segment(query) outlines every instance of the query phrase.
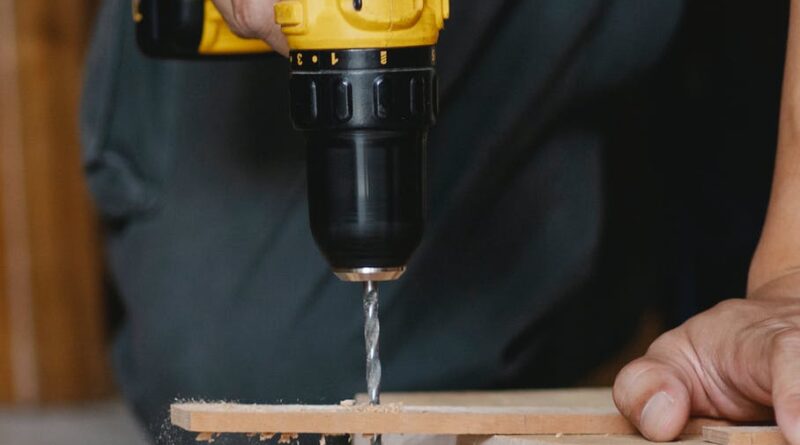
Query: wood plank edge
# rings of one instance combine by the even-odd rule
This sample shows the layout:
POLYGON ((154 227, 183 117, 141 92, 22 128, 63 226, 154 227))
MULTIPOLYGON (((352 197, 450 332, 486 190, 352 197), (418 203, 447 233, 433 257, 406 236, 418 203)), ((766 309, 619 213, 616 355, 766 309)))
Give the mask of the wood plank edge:
POLYGON ((778 427, 774 426, 707 426, 703 428, 703 439, 708 442, 720 445, 787 445, 788 443, 778 427))

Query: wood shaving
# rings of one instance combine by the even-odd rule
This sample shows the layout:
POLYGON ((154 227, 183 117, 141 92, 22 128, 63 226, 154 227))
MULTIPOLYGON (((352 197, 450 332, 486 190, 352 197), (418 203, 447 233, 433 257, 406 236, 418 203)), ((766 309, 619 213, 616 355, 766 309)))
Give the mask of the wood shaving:
POLYGON ((360 412, 389 413, 397 413, 402 411, 404 406, 403 402, 398 402, 376 405, 372 405, 368 403, 356 403, 351 400, 346 400, 341 402, 340 401, 340 406, 351 408, 353 411, 360 412))
POLYGON ((564 435, 562 434, 564 433, 560 432, 556 434, 555 435, 556 438, 560 438, 564 435))
POLYGON ((326 437, 324 434, 320 436, 319 445, 326 445, 326 437))
POLYGON ((206 442, 211 443, 215 441, 215 433, 211 433, 205 432, 207 433, 199 433, 196 438, 196 442, 206 442))
POLYGON ((279 438, 278 440, 278 444, 290 444, 292 440, 297 440, 299 436, 297 433, 282 433, 279 438))
POLYGON ((260 433, 259 437, 259 441, 267 441, 271 439, 275 434, 276 433, 260 433))

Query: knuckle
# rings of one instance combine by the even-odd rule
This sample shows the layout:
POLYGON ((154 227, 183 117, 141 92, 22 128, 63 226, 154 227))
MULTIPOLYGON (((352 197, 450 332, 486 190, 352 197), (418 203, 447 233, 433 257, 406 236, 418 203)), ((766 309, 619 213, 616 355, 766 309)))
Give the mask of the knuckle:
POLYGON ((800 359, 800 328, 794 327, 790 327, 781 330, 774 334, 773 339, 773 347, 776 353, 783 353, 796 354, 800 359))
POLYGON ((713 310, 721 312, 736 312, 742 309, 745 304, 746 306, 746 300, 742 299, 728 299, 720 302, 716 304, 713 308, 713 310))
POLYGON ((635 386, 634 383, 644 376, 645 379, 664 369, 665 363, 657 358, 646 355, 626 365, 617 375, 614 386, 620 389, 624 389, 630 386, 635 386))
POLYGON ((685 327, 678 327, 662 334, 653 341, 649 347, 647 353, 651 355, 667 353, 674 350, 685 338, 685 327))
POLYGON ((258 7, 253 0, 232 0, 232 10, 233 18, 236 23, 236 27, 233 31, 241 37, 256 37, 260 28, 258 7))
POLYGON ((646 363, 641 358, 626 365, 617 375, 612 388, 612 397, 617 407, 624 416, 629 418, 634 411, 633 404, 635 397, 631 388, 637 377, 649 369, 646 363))
POLYGON ((647 365, 643 361, 642 359, 638 359, 628 364, 621 369, 617 375, 614 383, 615 387, 621 385, 630 380, 634 377, 647 369, 647 365))
POLYGON ((696 318, 706 321, 709 319, 728 320, 728 319, 741 318, 741 316, 753 311, 753 302, 743 299, 728 299, 720 302, 713 306, 711 309, 700 314, 696 318))

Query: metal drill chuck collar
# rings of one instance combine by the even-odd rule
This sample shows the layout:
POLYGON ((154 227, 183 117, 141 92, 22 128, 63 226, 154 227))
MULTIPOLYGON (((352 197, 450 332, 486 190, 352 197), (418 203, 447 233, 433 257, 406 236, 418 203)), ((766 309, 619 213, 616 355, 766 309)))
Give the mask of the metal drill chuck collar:
POLYGON ((307 171, 310 227, 316 243, 338 277, 346 281, 382 281, 398 279, 421 240, 425 224, 426 150, 428 129, 434 123, 438 109, 438 90, 435 69, 435 49, 430 46, 407 48, 293 51, 290 58, 292 70, 290 84, 292 118, 296 127, 305 134, 307 142, 307 171))
POLYGON ((390 281, 398 279, 403 275, 406 269, 405 267, 383 268, 378 268, 362 267, 364 268, 344 269, 334 269, 333 272, 340 280, 351 282, 371 282, 390 281))

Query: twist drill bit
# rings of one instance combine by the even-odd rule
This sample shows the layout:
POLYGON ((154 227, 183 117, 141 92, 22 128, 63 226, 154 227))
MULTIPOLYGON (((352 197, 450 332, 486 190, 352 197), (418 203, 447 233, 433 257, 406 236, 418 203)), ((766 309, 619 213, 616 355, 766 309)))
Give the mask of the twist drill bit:
POLYGON ((365 323, 364 332, 366 348, 366 374, 367 386, 370 404, 375 405, 380 404, 381 365, 379 355, 379 340, 380 328, 378 310, 378 289, 372 281, 365 282, 364 299, 364 305, 365 323))
MULTIPOLYGON (((366 281, 365 286, 363 301, 365 320, 364 334, 365 338, 366 354, 366 376, 368 393, 371 405, 379 405, 380 399, 381 365, 379 355, 379 335, 380 331, 378 299, 378 291, 376 285, 371 281, 366 281)), ((372 445, 382 445, 382 439, 380 434, 374 434, 370 441, 372 445)))

